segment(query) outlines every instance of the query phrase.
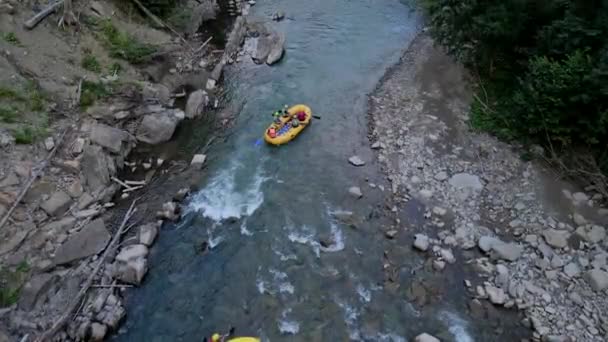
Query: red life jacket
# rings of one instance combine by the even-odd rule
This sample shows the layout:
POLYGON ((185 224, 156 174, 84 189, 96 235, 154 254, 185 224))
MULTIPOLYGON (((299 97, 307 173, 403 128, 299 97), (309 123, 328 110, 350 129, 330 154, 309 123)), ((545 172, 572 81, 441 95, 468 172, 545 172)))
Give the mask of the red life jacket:
POLYGON ((306 120, 306 113, 304 112, 299 112, 297 115, 297 119, 300 121, 302 121, 306 120))

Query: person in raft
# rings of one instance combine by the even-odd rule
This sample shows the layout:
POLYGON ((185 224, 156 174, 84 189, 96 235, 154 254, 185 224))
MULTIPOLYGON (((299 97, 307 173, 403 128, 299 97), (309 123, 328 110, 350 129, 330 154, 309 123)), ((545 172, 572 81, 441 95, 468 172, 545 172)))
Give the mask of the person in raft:
POLYGON ((297 127, 306 120, 306 113, 302 111, 301 111, 297 113, 292 121, 292 127, 297 127))
POLYGON ((277 136, 276 131, 277 130, 273 127, 272 127, 268 129, 268 134, 270 138, 275 138, 277 136))

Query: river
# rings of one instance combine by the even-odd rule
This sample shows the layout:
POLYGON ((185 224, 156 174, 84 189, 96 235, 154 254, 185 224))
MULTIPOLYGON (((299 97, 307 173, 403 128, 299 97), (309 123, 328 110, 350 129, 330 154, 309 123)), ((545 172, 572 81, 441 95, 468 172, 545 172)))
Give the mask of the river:
MULTIPOLYGON (((176 226, 165 227, 150 257, 151 269, 142 287, 129 296, 127 321, 115 341, 197 341, 217 330, 224 331, 233 325, 239 335, 256 335, 272 341, 343 341, 347 340, 404 341, 423 331, 438 334, 442 339, 467 342, 493 329, 472 321, 465 316, 465 295, 453 289, 456 299, 439 301, 421 310, 406 300, 403 290, 424 261, 408 246, 402 247, 398 281, 404 286, 397 291, 387 291, 384 285, 383 252, 391 242, 382 233, 385 194, 370 183, 388 187, 367 140, 367 97, 388 68, 397 62, 420 28, 419 16, 406 3, 395 0, 261 0, 252 9, 252 15, 267 18, 278 9, 286 11, 287 19, 279 23, 270 23, 287 36, 286 55, 277 66, 258 66, 247 60, 229 68, 225 81, 232 101, 245 102, 235 127, 236 133, 210 153, 210 163, 200 191, 190 198, 184 220, 176 226), (308 103, 320 117, 291 144, 278 148, 256 143, 271 120, 270 113, 283 104, 308 103), (355 153, 368 163, 358 169, 346 160, 355 153), (350 186, 361 186, 365 196, 358 200, 347 193, 350 186), (335 216, 344 216, 350 211, 357 227, 345 224, 335 216), (198 246, 208 240, 213 247, 209 253, 200 253, 198 246), (319 244, 320 239, 332 242, 326 248, 319 244)), ((462 276, 457 275, 444 286, 462 288, 462 276)), ((192 142, 201 139, 192 135, 192 142)))

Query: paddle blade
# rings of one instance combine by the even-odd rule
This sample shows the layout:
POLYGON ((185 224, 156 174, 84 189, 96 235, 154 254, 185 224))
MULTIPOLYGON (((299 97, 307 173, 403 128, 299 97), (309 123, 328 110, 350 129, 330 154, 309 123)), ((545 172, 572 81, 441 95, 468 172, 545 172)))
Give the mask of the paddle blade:
POLYGON ((255 141, 254 146, 256 146, 256 147, 261 145, 262 141, 262 139, 259 139, 255 141))
POLYGON ((319 119, 320 121, 321 117, 316 115, 312 115, 313 118, 318 119, 319 119))

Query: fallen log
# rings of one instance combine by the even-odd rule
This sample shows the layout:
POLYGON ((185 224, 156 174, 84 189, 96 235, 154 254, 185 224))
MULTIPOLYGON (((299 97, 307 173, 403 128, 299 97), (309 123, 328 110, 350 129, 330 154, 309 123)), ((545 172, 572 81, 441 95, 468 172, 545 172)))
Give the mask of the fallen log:
POLYGON ((29 30, 33 29, 35 26, 52 13, 60 6, 64 3, 64 0, 59 0, 52 4, 51 4, 31 18, 24 23, 24 27, 29 30))

